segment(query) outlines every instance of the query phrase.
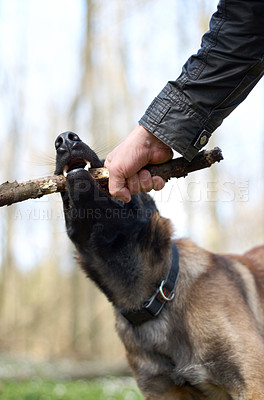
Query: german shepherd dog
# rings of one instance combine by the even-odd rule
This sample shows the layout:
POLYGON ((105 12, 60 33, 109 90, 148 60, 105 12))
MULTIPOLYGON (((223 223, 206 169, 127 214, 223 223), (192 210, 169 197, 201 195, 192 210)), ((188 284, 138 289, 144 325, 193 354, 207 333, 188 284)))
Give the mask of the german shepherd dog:
POLYGON ((104 166, 96 154, 72 132, 65 132, 56 139, 56 174, 67 173, 67 189, 62 195, 67 231, 69 237, 75 245, 79 262, 85 272, 105 294, 115 309, 117 331, 125 346, 129 364, 140 388, 147 400, 264 400, 264 246, 256 248, 243 255, 218 255, 205 251, 186 239, 172 240, 172 228, 169 220, 161 217, 151 197, 146 194, 133 195, 130 203, 125 204, 113 198, 98 183, 84 167, 89 162, 92 167, 104 166))

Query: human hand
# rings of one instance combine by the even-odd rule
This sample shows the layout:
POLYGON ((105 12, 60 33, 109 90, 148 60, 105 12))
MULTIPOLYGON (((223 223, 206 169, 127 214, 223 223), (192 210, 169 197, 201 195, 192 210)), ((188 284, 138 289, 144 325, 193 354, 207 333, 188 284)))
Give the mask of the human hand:
POLYGON ((164 187, 165 182, 161 177, 157 176, 152 177, 149 171, 142 169, 147 163, 159 164, 167 161, 172 158, 173 153, 170 147, 168 146, 140 125, 138 125, 127 137, 127 138, 108 155, 105 161, 105 166, 109 171, 109 190, 110 194, 125 202, 131 201, 131 195, 140 192, 148 192, 153 189, 160 190, 164 187))

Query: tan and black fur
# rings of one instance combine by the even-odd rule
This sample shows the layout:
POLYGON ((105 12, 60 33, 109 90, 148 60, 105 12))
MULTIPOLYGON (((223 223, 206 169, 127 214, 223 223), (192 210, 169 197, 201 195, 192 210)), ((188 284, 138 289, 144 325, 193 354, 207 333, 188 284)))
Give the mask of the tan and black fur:
POLYGON ((130 324, 120 313, 121 309, 138 310, 153 294, 170 269, 171 259, 172 228, 170 221, 161 217, 152 199, 146 194, 134 195, 130 203, 123 204, 115 200, 104 191, 83 167, 83 160, 90 161, 94 168, 102 165, 93 151, 70 131, 58 136, 56 143, 57 154, 56 173, 60 173, 67 164, 67 192, 62 193, 67 231, 77 250, 79 262, 87 274, 101 288, 115 308, 117 330, 125 346, 129 363, 140 388, 147 400, 263 400, 264 396, 264 247, 259 247, 242 256, 213 254, 198 247, 190 241, 183 239, 175 241, 179 254, 180 272, 173 301, 167 304, 156 319, 137 325, 130 324))

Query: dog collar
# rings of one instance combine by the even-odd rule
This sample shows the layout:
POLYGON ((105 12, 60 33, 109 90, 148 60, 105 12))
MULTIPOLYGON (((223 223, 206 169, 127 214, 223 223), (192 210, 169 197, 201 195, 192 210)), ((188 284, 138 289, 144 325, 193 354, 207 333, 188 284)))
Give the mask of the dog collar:
POLYGON ((131 324, 138 325, 148 321, 154 319, 159 315, 163 308, 166 303, 172 301, 174 297, 175 293, 174 292, 178 278, 179 274, 179 256, 177 248, 175 242, 172 245, 172 259, 171 266, 170 270, 166 279, 161 282, 158 288, 152 297, 145 303, 141 309, 137 310, 128 311, 124 310, 120 310, 120 312, 131 324))

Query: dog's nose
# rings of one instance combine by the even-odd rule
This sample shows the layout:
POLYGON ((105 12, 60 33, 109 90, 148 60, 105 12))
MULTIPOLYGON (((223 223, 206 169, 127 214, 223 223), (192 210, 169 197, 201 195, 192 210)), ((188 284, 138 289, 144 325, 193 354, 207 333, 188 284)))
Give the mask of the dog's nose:
POLYGON ((55 142, 55 146, 57 153, 62 153, 69 150, 68 149, 75 143, 73 142, 81 142, 81 140, 78 135, 73 132, 68 131, 62 133, 57 137, 55 142))

